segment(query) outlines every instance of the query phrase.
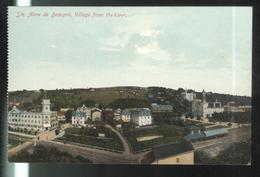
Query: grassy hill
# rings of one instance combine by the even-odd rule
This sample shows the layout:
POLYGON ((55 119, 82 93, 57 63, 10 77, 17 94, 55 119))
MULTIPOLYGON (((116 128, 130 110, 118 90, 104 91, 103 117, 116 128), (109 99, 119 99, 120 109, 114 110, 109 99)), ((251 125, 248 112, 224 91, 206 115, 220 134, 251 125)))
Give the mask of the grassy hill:
MULTIPOLYGON (((93 105, 97 103, 103 107, 107 107, 113 105, 120 105, 121 101, 125 103, 132 103, 136 106, 139 102, 141 106, 142 105, 148 103, 171 104, 176 112, 179 114, 186 111, 189 104, 182 98, 181 93, 185 90, 181 88, 175 90, 170 88, 158 87, 133 87, 126 86, 122 87, 109 87, 103 88, 69 89, 43 90, 43 89, 35 91, 28 91, 26 90, 9 92, 9 102, 21 103, 18 107, 24 110, 41 110, 41 102, 43 98, 50 98, 52 103, 52 109, 57 111, 62 107, 71 107, 75 108, 82 105, 83 103, 87 105, 93 105)), ((251 104, 251 97, 241 96, 235 96, 231 95, 208 92, 207 95, 207 101, 214 101, 217 99, 222 102, 222 105, 224 105, 229 101, 235 101, 239 105, 246 105, 251 104)), ((197 92, 197 98, 201 98, 201 93, 197 92)))

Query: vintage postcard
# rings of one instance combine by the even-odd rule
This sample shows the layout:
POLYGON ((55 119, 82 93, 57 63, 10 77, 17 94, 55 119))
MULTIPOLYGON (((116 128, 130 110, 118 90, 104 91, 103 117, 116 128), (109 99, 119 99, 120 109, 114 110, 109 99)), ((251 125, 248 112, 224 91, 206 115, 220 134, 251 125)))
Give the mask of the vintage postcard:
POLYGON ((246 7, 9 7, 8 12, 9 87, 8 96, 8 157, 10 162, 39 162, 105 164, 146 164, 157 165, 161 164, 184 165, 208 164, 213 165, 251 165, 251 91, 252 59, 252 7, 246 7))

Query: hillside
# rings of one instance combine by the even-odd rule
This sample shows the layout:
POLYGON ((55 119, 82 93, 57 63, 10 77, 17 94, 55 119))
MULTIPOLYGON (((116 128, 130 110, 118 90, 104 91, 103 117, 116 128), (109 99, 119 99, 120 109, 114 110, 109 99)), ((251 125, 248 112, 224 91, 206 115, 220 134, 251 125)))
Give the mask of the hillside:
MULTIPOLYGON (((120 105, 121 101, 124 105, 127 103, 132 103, 136 106, 141 105, 149 105, 150 103, 171 104, 173 107, 177 115, 183 112, 186 112, 189 105, 187 101, 182 99, 181 93, 184 92, 184 89, 180 88, 176 90, 170 88, 158 87, 109 87, 105 88, 98 88, 76 89, 64 89, 50 90, 26 91, 28 90, 9 92, 9 101, 12 105, 13 102, 20 103, 19 108, 27 110, 41 110, 41 102, 42 98, 50 98, 52 103, 52 109, 57 111, 62 107, 71 107, 75 108, 84 104, 91 106, 95 105, 96 103, 100 105, 100 107, 109 107, 113 108, 116 106, 120 105)), ((222 102, 222 105, 224 105, 229 101, 235 101, 239 105, 251 105, 251 97, 241 96, 234 96, 232 95, 207 92, 207 101, 215 101, 216 99, 222 102)), ((201 93, 196 91, 197 98, 201 98, 201 93)))

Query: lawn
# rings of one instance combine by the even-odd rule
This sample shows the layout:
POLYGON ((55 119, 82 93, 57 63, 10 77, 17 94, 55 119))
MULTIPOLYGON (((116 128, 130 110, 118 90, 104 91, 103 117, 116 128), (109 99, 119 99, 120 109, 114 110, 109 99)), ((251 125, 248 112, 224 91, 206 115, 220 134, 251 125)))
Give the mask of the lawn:
POLYGON ((184 129, 181 127, 174 125, 165 124, 161 124, 157 127, 152 129, 137 129, 133 130, 128 129, 123 130, 124 135, 128 140, 131 145, 132 149, 134 153, 145 149, 152 148, 154 145, 167 144, 183 140, 184 133, 184 129), (156 138, 144 141, 137 141, 141 138, 139 137, 159 137, 157 138, 156 138))
POLYGON ((105 148, 122 151, 123 150, 123 146, 121 142, 121 141, 116 134, 109 129, 102 126, 100 126, 95 129, 91 128, 69 128, 65 130, 65 135, 59 138, 56 139, 58 140, 62 140, 62 141, 78 143, 88 145, 100 147, 105 148), (103 138, 98 137, 99 132, 100 133, 105 134, 105 137, 103 138))

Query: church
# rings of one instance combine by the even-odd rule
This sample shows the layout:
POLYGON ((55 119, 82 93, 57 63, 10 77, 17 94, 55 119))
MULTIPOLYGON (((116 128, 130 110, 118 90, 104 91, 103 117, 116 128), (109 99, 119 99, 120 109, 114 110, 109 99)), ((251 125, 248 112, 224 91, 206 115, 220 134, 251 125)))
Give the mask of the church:
POLYGON ((224 112, 224 108, 221 103, 217 100, 214 102, 207 102, 206 99, 206 93, 203 88, 202 95, 202 99, 194 99, 192 102, 192 115, 195 117, 212 117, 212 114, 215 113, 219 113, 224 112))

